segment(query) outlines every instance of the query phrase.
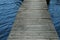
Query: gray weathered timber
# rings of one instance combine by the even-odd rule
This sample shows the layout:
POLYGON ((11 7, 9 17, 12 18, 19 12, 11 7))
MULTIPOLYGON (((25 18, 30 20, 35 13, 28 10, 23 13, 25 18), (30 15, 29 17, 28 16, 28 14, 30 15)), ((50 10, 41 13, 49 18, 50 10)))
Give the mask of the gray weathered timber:
POLYGON ((23 4, 19 10, 17 15, 16 18, 16 19, 11 32, 9 37, 8 40, 58 40, 57 34, 54 27, 50 18, 49 13, 47 10, 48 8, 47 7, 46 0, 25 0, 23 3, 23 4))

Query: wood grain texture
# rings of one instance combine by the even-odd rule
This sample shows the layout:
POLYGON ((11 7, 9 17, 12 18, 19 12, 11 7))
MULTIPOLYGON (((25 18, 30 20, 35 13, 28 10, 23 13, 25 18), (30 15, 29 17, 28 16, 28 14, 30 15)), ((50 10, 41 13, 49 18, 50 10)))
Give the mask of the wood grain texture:
POLYGON ((14 24, 10 35, 8 39, 9 40, 58 40, 57 34, 54 27, 50 18, 49 13, 47 10, 48 8, 47 7, 46 0, 25 0, 23 3, 23 4, 19 10, 14 24))

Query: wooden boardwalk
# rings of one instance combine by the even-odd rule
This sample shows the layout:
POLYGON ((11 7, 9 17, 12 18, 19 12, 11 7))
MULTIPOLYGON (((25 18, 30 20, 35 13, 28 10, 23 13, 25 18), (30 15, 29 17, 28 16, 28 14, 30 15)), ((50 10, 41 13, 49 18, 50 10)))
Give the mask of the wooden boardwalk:
POLYGON ((47 7, 46 0, 25 0, 18 13, 13 27, 10 35, 8 39, 9 40, 58 40, 57 34, 53 25, 50 18, 49 13, 47 10, 47 7))

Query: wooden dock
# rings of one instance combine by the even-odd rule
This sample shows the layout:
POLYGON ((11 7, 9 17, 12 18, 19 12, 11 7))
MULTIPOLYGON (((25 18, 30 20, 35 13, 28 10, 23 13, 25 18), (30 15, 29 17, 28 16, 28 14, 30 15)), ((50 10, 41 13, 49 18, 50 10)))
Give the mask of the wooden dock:
POLYGON ((8 40, 58 40, 57 34, 50 18, 50 17, 49 13, 47 9, 49 9, 47 7, 46 0, 25 0, 23 3, 23 4, 19 10, 17 14, 15 22, 9 37, 8 40))

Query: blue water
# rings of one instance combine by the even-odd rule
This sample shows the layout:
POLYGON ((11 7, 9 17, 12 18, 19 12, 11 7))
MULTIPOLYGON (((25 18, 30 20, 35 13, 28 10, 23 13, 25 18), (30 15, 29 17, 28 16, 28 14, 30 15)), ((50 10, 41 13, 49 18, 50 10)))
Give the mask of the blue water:
POLYGON ((8 37, 10 32, 15 19, 17 13, 19 8, 20 8, 21 5, 23 0, 0 0, 0 40, 7 40, 8 37))
POLYGON ((51 17, 53 23, 56 30, 60 40, 60 0, 50 0, 49 9, 49 10, 51 17))

